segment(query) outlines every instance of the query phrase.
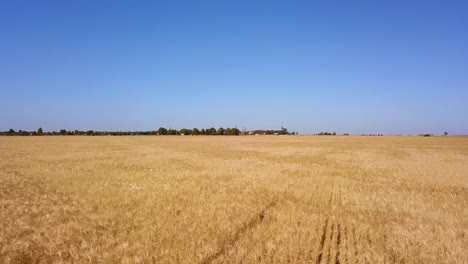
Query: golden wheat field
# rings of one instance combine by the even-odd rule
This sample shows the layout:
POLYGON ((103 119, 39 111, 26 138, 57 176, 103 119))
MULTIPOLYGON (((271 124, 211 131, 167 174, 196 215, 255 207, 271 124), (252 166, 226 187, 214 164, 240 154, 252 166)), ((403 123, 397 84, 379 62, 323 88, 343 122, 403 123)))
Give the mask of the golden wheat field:
POLYGON ((444 137, 388 137, 246 136, 232 137, 188 136, 160 137, 156 136, 102 137, 57 136, 53 137, 0 137, 0 263, 306 263, 468 263, 468 138, 444 137))

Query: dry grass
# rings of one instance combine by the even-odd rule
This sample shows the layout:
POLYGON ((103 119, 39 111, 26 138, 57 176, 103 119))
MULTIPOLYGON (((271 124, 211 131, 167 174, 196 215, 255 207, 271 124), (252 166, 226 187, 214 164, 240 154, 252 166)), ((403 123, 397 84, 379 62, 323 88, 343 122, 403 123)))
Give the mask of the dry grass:
POLYGON ((0 263, 67 262, 142 263, 285 263, 317 262, 322 263, 468 263, 468 138, 374 137, 151 137, 0 137, 0 263))

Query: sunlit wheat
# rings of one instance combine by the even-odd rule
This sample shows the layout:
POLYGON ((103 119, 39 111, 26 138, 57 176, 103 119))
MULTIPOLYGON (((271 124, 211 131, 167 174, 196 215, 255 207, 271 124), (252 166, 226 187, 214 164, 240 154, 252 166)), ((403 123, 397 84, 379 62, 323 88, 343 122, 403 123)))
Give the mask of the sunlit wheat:
POLYGON ((165 137, 152 136, 124 137, 0 137, 0 263, 60 263, 65 262, 90 263, 305 263, 468 263, 468 138, 378 137, 299 137, 266 136, 212 137, 207 136, 165 137))

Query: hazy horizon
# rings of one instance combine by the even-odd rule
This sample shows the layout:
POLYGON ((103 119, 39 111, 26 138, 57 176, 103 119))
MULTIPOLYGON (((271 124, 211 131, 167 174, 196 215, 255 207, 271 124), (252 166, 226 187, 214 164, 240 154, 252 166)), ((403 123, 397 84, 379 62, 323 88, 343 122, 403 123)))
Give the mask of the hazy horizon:
MULTIPOLYGON (((405 133, 395 134, 386 134, 369 132, 365 133, 350 133, 342 131, 316 131, 309 133, 302 133, 298 131, 295 131, 288 129, 288 133, 297 132, 297 135, 307 136, 310 135, 310 136, 319 135, 321 132, 336 133, 336 135, 327 135, 330 136, 344 136, 342 135, 351 136, 418 136, 428 135, 435 136, 468 136, 468 134, 452 134, 448 133, 447 135, 444 134, 446 131, 438 133, 426 133, 422 132, 418 133, 411 133, 403 134, 405 133)), ((65 129, 65 128, 53 130, 47 130, 40 127, 44 133, 60 132, 60 130, 64 129, 68 132, 76 132, 74 131, 86 132, 90 131, 97 132, 121 133, 132 132, 138 133, 139 132, 153 132, 158 131, 159 127, 155 129, 141 130, 116 130, 112 129, 106 130, 80 129, 65 129)), ((220 128, 226 129, 235 127, 223 127, 210 126, 206 127, 191 127, 193 128, 183 127, 178 128, 172 127, 162 127, 168 129, 174 129, 180 132, 180 130, 187 129, 191 130, 195 128, 200 130, 205 129, 215 128, 217 130, 220 128)), ((249 132, 267 130, 280 130, 273 128, 256 128, 250 129, 240 127, 242 128, 237 128, 242 132, 244 128, 249 132)), ((17 133, 21 131, 24 132, 37 132, 39 129, 33 129, 29 130, 9 128, 13 130, 17 133)), ((217 136, 219 135, 197 134, 189 134, 189 136, 195 135, 196 136, 217 136)), ((153 136, 153 134, 142 134, 134 134, 140 136, 153 136)), ((3 133, 8 132, 9 129, 4 130, 0 130, 3 133)), ((273 136, 276 134, 265 134, 268 136, 273 136)), ((120 134, 115 134, 118 136, 125 136, 120 134)), ((167 136, 177 136, 175 135, 164 135, 167 136)), ((83 134, 77 134, 81 136, 83 134)), ((254 133, 249 135, 255 135, 254 133)))
POLYGON ((249 129, 277 129, 282 126, 302 134, 311 134, 323 131, 356 134, 421 134, 425 133, 457 135, 468 134, 468 3, 463 1, 391 1, 328 2, 226 1, 137 1, 78 1, 74 2, 52 1, 2 1, 0 5, 0 90, 0 130, 37 130, 40 126, 46 131, 61 130, 137 131, 156 130, 160 127, 173 128, 245 127, 249 129))

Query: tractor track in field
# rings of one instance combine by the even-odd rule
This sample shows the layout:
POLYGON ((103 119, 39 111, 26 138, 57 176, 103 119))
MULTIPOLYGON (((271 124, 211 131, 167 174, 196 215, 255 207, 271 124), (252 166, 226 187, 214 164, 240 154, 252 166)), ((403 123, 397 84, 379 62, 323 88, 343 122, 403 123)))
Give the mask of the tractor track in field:
POLYGON ((243 223, 237 227, 234 233, 226 242, 221 245, 217 251, 204 257, 200 262, 200 264, 207 264, 211 263, 223 255, 229 250, 235 246, 235 245, 248 231, 253 229, 262 223, 268 211, 275 207, 278 203, 284 199, 284 197, 279 197, 285 195, 292 187, 296 185, 298 181, 290 181, 280 195, 275 195, 260 211, 255 214, 247 221, 243 223))
MULTIPOLYGON (((354 223, 350 226, 339 220, 331 216, 326 216, 323 226, 317 226, 317 233, 319 233, 319 244, 317 250, 310 250, 310 257, 309 262, 314 262, 314 256, 312 252, 317 252, 315 256, 315 263, 320 264, 329 264, 354 263, 358 262, 359 250, 356 243, 356 228, 354 223)), ((259 211, 251 216, 248 220, 238 226, 230 238, 220 245, 218 250, 204 257, 200 262, 202 264, 209 264, 226 254, 229 250, 233 249, 238 242, 246 233, 262 224, 268 212, 284 199, 284 195, 297 183, 291 181, 281 194, 276 195, 259 211)), ((336 191, 331 191, 327 201, 332 211, 339 209, 343 204, 343 196, 341 186, 337 186, 336 191)))
POLYGON ((317 258, 317 263, 320 263, 321 261, 322 260, 324 247, 327 235, 327 230, 329 218, 328 217, 325 221, 325 223, 322 229, 322 234, 318 251, 320 252, 317 258))
POLYGON ((341 230, 342 228, 340 224, 338 222, 337 227, 337 237, 336 248, 337 250, 335 264, 340 264, 341 250, 340 248, 341 244, 341 230))
POLYGON ((279 197, 275 195, 272 200, 265 205, 259 212, 255 214, 247 221, 242 224, 237 228, 232 236, 215 252, 209 255, 202 259, 201 264, 206 264, 211 263, 218 258, 223 255, 237 243, 247 231, 251 230, 262 223, 268 211, 277 204, 279 197))
MULTIPOLYGON (((348 253, 350 253, 349 244, 350 239, 347 230, 347 226, 343 226, 342 222, 332 219, 334 218, 327 217, 324 224, 319 230, 321 230, 320 240, 318 250, 317 249, 318 254, 315 260, 315 263, 320 264, 322 263, 325 264, 331 263, 336 264, 345 263, 349 263, 348 253)), ((351 245, 354 247, 356 245, 351 245)))
POLYGON ((343 199, 342 186, 332 184, 330 193, 327 197, 326 201, 329 207, 329 213, 326 217, 323 225, 318 227, 317 232, 319 240, 314 261, 312 256, 309 262, 313 261, 318 264, 325 264, 332 263, 336 264, 347 263, 351 263, 357 259, 356 231, 354 223, 350 226, 342 219, 337 219, 333 216, 335 212, 342 210, 344 203, 343 199))

